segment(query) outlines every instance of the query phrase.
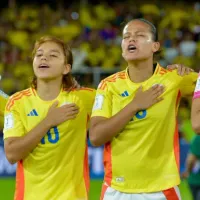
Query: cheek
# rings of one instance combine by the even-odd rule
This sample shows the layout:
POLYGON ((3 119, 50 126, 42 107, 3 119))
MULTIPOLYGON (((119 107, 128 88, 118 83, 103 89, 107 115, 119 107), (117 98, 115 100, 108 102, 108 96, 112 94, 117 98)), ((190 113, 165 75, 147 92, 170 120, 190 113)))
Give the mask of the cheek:
POLYGON ((144 51, 147 52, 152 52, 152 42, 147 40, 143 41, 142 40, 141 44, 143 48, 144 51))
POLYGON ((126 46, 125 42, 122 42, 121 44, 122 54, 125 50, 125 46, 126 46))
POLYGON ((143 39, 145 40, 140 40, 140 44, 149 45, 152 43, 151 40, 147 39, 143 39))
POLYGON ((35 68, 37 64, 37 59, 34 58, 33 61, 32 66, 33 64, 33 68, 35 68))

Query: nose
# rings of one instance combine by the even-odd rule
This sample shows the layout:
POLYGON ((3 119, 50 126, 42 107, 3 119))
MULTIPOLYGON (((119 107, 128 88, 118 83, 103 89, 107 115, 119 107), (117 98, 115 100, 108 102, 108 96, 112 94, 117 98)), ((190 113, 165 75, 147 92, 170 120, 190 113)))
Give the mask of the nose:
POLYGON ((132 35, 133 36, 130 36, 129 42, 130 42, 134 41, 135 43, 136 39, 136 36, 132 35))
POLYGON ((41 60, 47 60, 47 57, 44 55, 42 55, 41 60))

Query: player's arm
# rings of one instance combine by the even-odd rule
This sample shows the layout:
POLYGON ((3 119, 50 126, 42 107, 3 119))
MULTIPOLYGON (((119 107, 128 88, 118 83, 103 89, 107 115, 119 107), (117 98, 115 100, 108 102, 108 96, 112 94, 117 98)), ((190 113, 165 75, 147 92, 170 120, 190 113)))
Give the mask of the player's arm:
MULTIPOLYGON (((12 164, 27 157, 32 150, 40 143, 41 139, 45 136, 49 129, 62 123, 67 120, 75 118, 78 112, 78 107, 74 104, 68 104, 57 108, 58 102, 55 102, 50 108, 48 113, 46 117, 35 127, 32 130, 25 134, 22 133, 24 128, 23 127, 19 117, 16 121, 16 119, 8 118, 7 120, 5 115, 5 126, 4 128, 6 137, 5 140, 5 146, 4 144, 6 156, 9 162, 12 164), (11 126, 10 124, 15 124, 11 126), (18 137, 13 137, 15 135, 18 137), (9 135, 9 137, 6 136, 9 135), (8 120, 13 120, 11 121, 8 120)), ((17 116, 16 111, 14 111, 8 115, 6 116, 12 116, 13 118, 17 116)))
POLYGON ((6 104, 8 100, 8 95, 4 93, 4 92, 0 90, 0 130, 4 129, 3 128, 4 120, 4 112, 6 104))
MULTIPOLYGON (((109 141, 123 130, 124 127, 128 124, 131 119, 138 111, 149 108, 150 107, 154 104, 162 100, 162 98, 158 98, 163 92, 163 87, 158 85, 154 86, 148 90, 143 92, 141 87, 139 88, 133 100, 126 106, 123 109, 113 116, 111 116, 105 115, 103 109, 107 107, 107 109, 111 109, 111 98, 109 101, 108 98, 104 100, 103 98, 106 98, 106 94, 104 92, 104 97, 100 96, 101 100, 96 99, 95 101, 94 108, 97 107, 97 110, 94 110, 92 115, 90 128, 89 135, 91 143, 95 146, 100 146, 104 144, 109 141), (102 105, 105 104, 107 105, 102 105)), ((97 98, 98 96, 98 91, 97 93, 97 98)))
POLYGON ((191 116, 192 127, 194 131, 198 134, 200 134, 200 73, 199 76, 197 80, 196 87, 195 89, 192 103, 191 116))
POLYGON ((192 127, 194 131, 198 134, 200 134, 200 98, 195 98, 194 100, 193 98, 191 113, 191 117, 192 127))

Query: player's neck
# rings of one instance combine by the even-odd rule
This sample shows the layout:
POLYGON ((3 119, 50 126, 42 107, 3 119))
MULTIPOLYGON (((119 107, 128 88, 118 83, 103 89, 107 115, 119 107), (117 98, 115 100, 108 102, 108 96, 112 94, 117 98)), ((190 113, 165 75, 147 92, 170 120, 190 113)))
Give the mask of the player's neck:
POLYGON ((129 63, 128 66, 128 72, 130 80, 136 83, 143 82, 150 78, 153 74, 154 69, 153 66, 153 61, 150 62, 149 60, 147 61, 139 62, 129 63))
POLYGON ((40 98, 45 101, 50 101, 56 99, 60 92, 61 88, 61 84, 58 83, 58 80, 55 80, 46 82, 42 81, 37 81, 37 93, 40 98))

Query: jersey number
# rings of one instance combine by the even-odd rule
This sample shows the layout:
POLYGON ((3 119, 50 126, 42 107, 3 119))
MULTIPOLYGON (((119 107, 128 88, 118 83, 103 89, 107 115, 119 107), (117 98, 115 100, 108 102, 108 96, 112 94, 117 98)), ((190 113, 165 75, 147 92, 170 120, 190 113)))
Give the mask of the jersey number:
MULTIPOLYGON (((53 144, 57 143, 59 140, 59 132, 57 127, 56 126, 54 127, 47 132, 48 141, 53 144), (51 133, 52 132, 54 133, 51 133)), ((44 144, 47 142, 45 140, 46 136, 45 136, 41 139, 41 143, 44 144)))
POLYGON ((142 110, 142 111, 137 112, 135 115, 130 121, 134 121, 134 117, 136 117, 138 119, 142 119, 146 117, 147 113, 147 111, 146 110, 142 110))

